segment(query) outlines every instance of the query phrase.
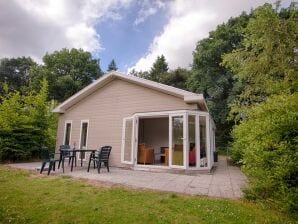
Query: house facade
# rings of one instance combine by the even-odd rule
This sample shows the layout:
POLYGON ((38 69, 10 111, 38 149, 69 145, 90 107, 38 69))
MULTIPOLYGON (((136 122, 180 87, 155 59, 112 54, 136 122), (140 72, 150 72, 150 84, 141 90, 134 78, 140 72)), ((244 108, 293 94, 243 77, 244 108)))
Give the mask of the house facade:
MULTIPOLYGON (((112 146, 110 161, 111 166, 124 167, 130 167, 136 169, 162 169, 199 170, 210 170, 214 162, 213 153, 215 149, 215 140, 214 136, 215 126, 210 116, 203 96, 137 77, 116 72, 112 72, 105 75, 80 91, 59 105, 52 111, 59 114, 57 137, 57 150, 62 144, 70 145, 76 148, 97 149, 101 146, 108 145, 112 146)), ((86 159, 90 157, 83 152, 80 156, 86 159)))

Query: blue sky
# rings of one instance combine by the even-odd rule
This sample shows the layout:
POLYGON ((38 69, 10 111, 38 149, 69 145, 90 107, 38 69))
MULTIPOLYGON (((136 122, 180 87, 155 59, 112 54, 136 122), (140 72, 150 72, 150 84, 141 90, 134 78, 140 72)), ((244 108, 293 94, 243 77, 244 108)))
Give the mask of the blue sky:
POLYGON ((110 21, 106 20, 96 26, 96 29, 100 35, 101 42, 104 48, 105 49, 98 54, 101 60, 101 66, 103 70, 106 70, 108 66, 112 59, 115 59, 117 65, 120 71, 124 71, 135 64, 139 58, 141 58, 148 49, 153 38, 159 34, 162 30, 167 21, 168 17, 164 9, 158 10, 154 16, 147 19, 142 23, 137 25, 133 24, 140 9, 140 5, 136 4, 130 7, 129 10, 125 11, 121 20, 110 21))
MULTIPOLYGON (((209 32, 215 29, 217 25, 224 23, 231 17, 237 16, 243 12, 262 5, 267 2, 274 4, 276 0, 155 0, 11 0, 9 1, 0 1, 0 57, 13 57, 30 56, 39 63, 42 63, 42 58, 46 52, 50 53, 65 48, 81 48, 92 53, 95 58, 100 58, 102 70, 106 70, 111 60, 115 59, 120 71, 128 72, 132 69, 139 71, 145 71, 150 69, 157 56, 164 55, 171 70, 178 67, 189 68, 192 62, 192 54, 198 41, 208 36, 209 32)), ((291 0, 283 0, 282 5, 286 7, 290 4, 291 0)))

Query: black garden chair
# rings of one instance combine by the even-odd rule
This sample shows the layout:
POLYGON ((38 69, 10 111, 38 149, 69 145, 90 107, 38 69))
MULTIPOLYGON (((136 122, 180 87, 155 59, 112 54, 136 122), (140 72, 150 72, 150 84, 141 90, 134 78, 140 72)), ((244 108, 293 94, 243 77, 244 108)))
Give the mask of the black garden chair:
POLYGON ((64 174, 64 162, 67 157, 69 160, 68 164, 70 165, 71 162, 71 172, 73 169, 73 163, 75 160, 75 166, 77 166, 77 163, 76 154, 71 148, 69 145, 60 145, 60 149, 59 147, 60 153, 60 159, 59 163, 58 168, 60 168, 60 165, 62 161, 62 166, 63 172, 64 174))
POLYGON ((42 158, 42 163, 40 171, 40 173, 42 173, 44 169, 46 164, 49 163, 48 171, 48 175, 50 174, 51 170, 55 171, 55 164, 61 160, 57 158, 55 158, 55 154, 59 154, 60 156, 60 153, 50 153, 48 148, 46 147, 42 147, 40 152, 41 160, 42 158))
POLYGON ((91 161, 93 161, 94 165, 94 169, 96 164, 98 171, 99 174, 100 172, 100 171, 102 163, 107 167, 107 171, 109 172, 109 159, 110 153, 112 149, 112 147, 110 146, 104 146, 102 147, 101 147, 100 151, 99 151, 92 153, 91 154, 89 160, 88 168, 87 172, 89 172, 90 168, 91 161))

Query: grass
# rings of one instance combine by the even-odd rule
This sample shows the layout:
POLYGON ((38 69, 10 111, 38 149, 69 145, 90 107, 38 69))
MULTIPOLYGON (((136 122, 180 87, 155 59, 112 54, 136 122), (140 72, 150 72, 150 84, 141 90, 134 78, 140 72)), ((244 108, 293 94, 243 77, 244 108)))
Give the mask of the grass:
POLYGON ((119 187, 99 187, 83 181, 69 178, 40 176, 23 171, 14 170, 0 165, 0 223, 122 223, 214 223, 296 223, 285 215, 273 210, 263 208, 258 205, 241 200, 233 200, 215 199, 204 197, 195 197, 166 193, 132 190, 119 187))

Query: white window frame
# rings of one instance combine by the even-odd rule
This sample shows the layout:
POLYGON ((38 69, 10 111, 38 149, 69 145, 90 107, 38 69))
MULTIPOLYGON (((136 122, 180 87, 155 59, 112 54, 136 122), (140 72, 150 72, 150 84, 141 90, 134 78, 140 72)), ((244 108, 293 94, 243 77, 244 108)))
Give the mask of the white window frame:
MULTIPOLYGON (((211 149, 210 140, 211 136, 209 136, 211 130, 209 121, 214 122, 208 112, 195 110, 177 110, 175 111, 166 111, 144 112, 136 113, 131 117, 136 120, 133 124, 134 125, 133 129, 132 138, 132 143, 135 139, 133 146, 133 154, 132 163, 128 164, 134 164, 135 168, 146 169, 150 168, 165 169, 174 169, 197 170, 206 171, 210 170, 212 165, 210 162, 210 153, 211 149), (137 164, 137 154, 138 132, 138 122, 139 118, 159 117, 163 117, 166 116, 169 118, 169 166, 150 165, 137 164), (185 143, 183 147, 184 152, 183 156, 184 164, 183 166, 173 166, 175 165, 170 166, 170 164, 172 161, 170 150, 170 146, 172 143, 172 137, 171 116, 176 116, 179 115, 184 115, 184 126, 183 124, 184 132, 184 139, 185 143), (187 158, 189 157, 189 148, 188 123, 187 125, 188 119, 188 115, 194 115, 196 120, 196 145, 197 149, 196 156, 196 167, 189 167, 187 158), (207 167, 200 167, 200 129, 199 118, 202 116, 206 117, 206 153, 208 165, 207 167)), ((121 162, 124 163, 122 157, 124 156, 123 151, 123 133, 124 129, 122 127, 122 137, 121 158, 121 162)), ((215 126, 213 122, 214 128, 213 126, 215 132, 215 126)))
POLYGON ((72 120, 66 120, 64 126, 64 134, 63 141, 63 145, 65 145, 66 136, 66 132, 67 124, 71 124, 70 133, 69 142, 69 146, 71 143, 72 129, 73 129, 72 120))
POLYGON ((186 169, 186 162, 187 140, 186 135, 188 131, 187 129, 186 120, 186 113, 173 113, 169 115, 169 154, 169 167, 171 168, 182 169, 186 169), (183 121, 183 165, 181 166, 172 164, 173 152, 173 135, 172 130, 173 132, 172 118, 175 117, 181 117, 182 115, 183 121))
POLYGON ((210 117, 208 114, 206 117, 206 137, 207 147, 206 145, 207 149, 206 147, 207 153, 206 151, 207 161, 208 162, 207 167, 209 169, 211 169, 211 153, 210 138, 210 117))
MULTIPOLYGON (((186 153, 188 157, 186 161, 188 161, 188 163, 186 163, 186 169, 193 170, 191 169, 196 170, 201 167, 199 166, 200 160, 200 128, 198 123, 199 119, 199 116, 197 112, 195 112, 189 111, 191 112, 187 112, 187 123, 188 121, 189 116, 194 116, 195 118, 195 139, 196 157, 196 166, 190 167, 189 164, 189 149, 190 151, 189 144, 189 134, 188 132, 186 136, 187 140, 187 146, 186 144, 187 149, 187 153, 186 153)), ((188 127, 187 130, 189 129, 188 124, 187 127, 188 127)))
POLYGON ((135 128, 136 126, 135 117, 133 116, 129 117, 127 117, 123 118, 122 133, 121 153, 121 163, 126 164, 134 164, 135 159, 134 158, 135 152, 134 154, 135 148, 135 128), (128 120, 132 120, 133 125, 132 126, 131 147, 131 157, 130 161, 125 161, 124 155, 125 145, 125 139, 126 121, 128 120))
MULTIPOLYGON (((81 148, 81 144, 82 138, 81 140, 82 136, 83 124, 86 123, 88 124, 87 127, 86 141, 86 145, 85 147, 87 150, 88 143, 88 139, 90 124, 89 119, 85 119, 87 120, 81 120, 80 126, 80 130, 79 145, 80 150, 81 148)), ((87 156, 86 157, 86 152, 85 152, 83 160, 86 160, 87 156)), ((79 156, 81 156, 80 154, 79 156)))
MULTIPOLYGON (((210 116, 207 114, 201 114, 201 112, 196 115, 196 123, 198 131, 197 140, 199 148, 198 149, 197 161, 197 165, 195 169, 200 170, 209 170, 211 169, 210 158, 210 139, 209 122, 210 116), (205 127, 206 143, 205 148, 206 146, 206 153, 207 163, 207 167, 200 167, 201 159, 200 155, 201 155, 200 151, 201 147, 200 136, 200 125, 199 121, 200 117, 205 117, 205 127)), ((189 169, 193 169, 195 168, 191 168, 189 169)))

